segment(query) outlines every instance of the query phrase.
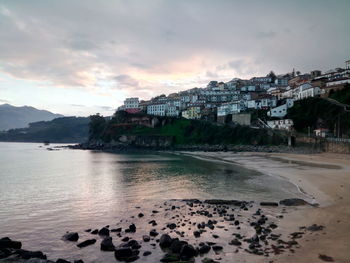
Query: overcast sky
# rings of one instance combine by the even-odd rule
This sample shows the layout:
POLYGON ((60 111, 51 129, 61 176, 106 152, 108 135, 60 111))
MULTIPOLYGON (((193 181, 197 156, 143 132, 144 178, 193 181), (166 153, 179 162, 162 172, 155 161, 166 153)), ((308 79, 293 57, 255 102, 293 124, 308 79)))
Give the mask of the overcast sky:
POLYGON ((315 69, 325 70, 337 67, 344 67, 344 61, 350 58, 350 0, 309 0, 277 1, 189 0, 132 0, 118 1, 58 0, 54 1, 40 0, 23 1, 11 0, 0 0, 0 103, 8 103, 19 106, 28 105, 67 115, 87 115, 98 112, 110 116, 126 97, 135 96, 146 99, 161 93, 167 94, 194 87, 203 87, 211 80, 227 81, 235 77, 244 78, 266 75, 271 69, 278 73, 290 72, 293 68, 305 72, 315 69))

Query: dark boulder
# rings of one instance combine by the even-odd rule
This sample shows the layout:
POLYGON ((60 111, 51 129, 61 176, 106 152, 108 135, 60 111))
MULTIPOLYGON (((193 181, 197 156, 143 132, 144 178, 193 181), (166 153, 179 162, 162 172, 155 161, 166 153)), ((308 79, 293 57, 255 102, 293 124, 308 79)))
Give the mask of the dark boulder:
POLYGON ((101 243, 100 248, 103 251, 114 251, 115 246, 114 245, 112 241, 112 237, 107 237, 103 239, 101 243))
POLYGON ((150 231, 150 236, 154 237, 160 234, 154 229, 150 231))
POLYGON ((281 205, 288 206, 299 206, 306 205, 309 203, 305 201, 305 200, 297 198, 293 198, 289 199, 286 199, 282 200, 279 202, 281 205))
POLYGON ((38 258, 41 259, 47 259, 46 255, 42 254, 44 253, 40 251, 24 251, 20 256, 24 259, 38 258))
POLYGON ((145 251, 143 254, 143 256, 147 256, 152 254, 152 252, 150 251, 145 251))
POLYGON ((163 234, 160 238, 159 243, 160 247, 164 248, 169 247, 170 247, 172 242, 172 238, 167 234, 163 234))
POLYGON ((78 241, 79 237, 78 233, 76 232, 69 232, 67 233, 63 236, 63 238, 64 240, 69 241, 78 241))
POLYGON ((180 262, 180 256, 177 254, 173 254, 167 253, 167 255, 166 253, 160 261, 163 262, 180 262))
POLYGON ((87 246, 92 245, 96 243, 96 239, 90 239, 86 240, 78 244, 77 243, 77 247, 82 248, 87 246))
POLYGON ((204 253, 208 253, 210 251, 211 247, 208 245, 205 244, 199 248, 199 253, 204 254, 204 253))
POLYGON ((22 245, 22 243, 18 241, 14 241, 7 237, 5 237, 0 239, 0 248, 6 248, 21 249, 22 245))
POLYGON ((143 235, 143 241, 145 242, 149 242, 150 240, 150 236, 146 235, 143 235))
POLYGON ((130 232, 136 232, 136 228, 135 224, 131 224, 129 227, 130 232))
POLYGON ((180 252, 180 256, 182 260, 188 260, 195 256, 196 256, 197 252, 193 246, 189 244, 187 244, 183 246, 180 252))
POLYGON ((71 262, 60 258, 56 260, 56 263, 71 263, 71 262))
POLYGON ((278 206, 278 203, 276 202, 260 202, 260 206, 278 206))
POLYGON ((102 228, 98 231, 98 234, 101 236, 109 236, 110 234, 110 230, 108 228, 104 227, 102 228))

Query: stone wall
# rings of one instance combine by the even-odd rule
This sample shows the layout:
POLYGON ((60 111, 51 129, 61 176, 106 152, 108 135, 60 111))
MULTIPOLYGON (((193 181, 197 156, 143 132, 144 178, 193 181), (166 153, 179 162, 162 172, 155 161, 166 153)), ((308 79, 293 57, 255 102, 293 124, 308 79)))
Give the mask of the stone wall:
POLYGON ((315 137, 297 136, 295 142, 296 142, 295 146, 299 147, 300 146, 308 147, 316 151, 324 152, 337 153, 350 153, 350 141, 348 140, 334 140, 325 138, 315 137))

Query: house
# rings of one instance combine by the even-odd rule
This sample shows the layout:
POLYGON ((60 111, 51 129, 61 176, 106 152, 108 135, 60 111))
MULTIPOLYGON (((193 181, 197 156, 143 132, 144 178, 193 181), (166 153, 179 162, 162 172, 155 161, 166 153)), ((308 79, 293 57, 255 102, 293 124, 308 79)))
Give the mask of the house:
POLYGON ((124 101, 124 109, 138 109, 139 107, 139 98, 135 97, 133 98, 126 98, 124 101))
POLYGON ((267 115, 271 117, 276 117, 281 118, 285 117, 285 116, 287 113, 288 105, 286 104, 282 104, 284 105, 281 105, 271 109, 271 110, 267 112, 267 115))
POLYGON ((238 113, 242 111, 246 108, 243 101, 233 101, 235 102, 223 103, 222 105, 218 107, 217 114, 218 117, 223 116, 230 114, 234 114, 238 113))
POLYGON ((322 137, 324 138, 328 136, 329 134, 329 129, 323 128, 318 128, 320 129, 315 129, 314 132, 316 137, 322 137))
POLYGON ((192 106, 188 108, 186 109, 188 110, 182 111, 182 117, 188 119, 200 119, 201 117, 201 107, 199 106, 192 106))
POLYGON ((267 125, 271 128, 273 129, 286 130, 291 131, 293 126, 293 120, 289 119, 280 119, 282 120, 277 120, 267 121, 267 125))
POLYGON ((299 100, 304 99, 310 97, 314 97, 321 94, 321 89, 318 87, 313 87, 310 83, 306 83, 301 85, 295 89, 294 98, 295 100, 299 100))
POLYGON ((168 106, 166 103, 154 103, 147 106, 147 114, 151 115, 160 116, 166 116, 166 113, 168 106))

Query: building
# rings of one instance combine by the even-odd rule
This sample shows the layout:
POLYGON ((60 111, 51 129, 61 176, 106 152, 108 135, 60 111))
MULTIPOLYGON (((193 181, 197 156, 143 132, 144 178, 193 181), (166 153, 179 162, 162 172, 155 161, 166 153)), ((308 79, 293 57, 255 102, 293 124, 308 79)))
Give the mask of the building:
POLYGON ((139 107, 139 98, 135 97, 133 98, 126 98, 124 101, 124 109, 138 109, 139 107))
POLYGON ((168 106, 166 103, 154 103, 147 106, 147 114, 151 115, 160 116, 166 116, 166 114, 168 106))
POLYGON ((236 114, 246 109, 246 108, 243 101, 233 101, 235 102, 224 103, 220 106, 218 107, 217 114, 218 117, 223 116, 230 114, 236 114))
POLYGON ((293 127, 293 120, 289 119, 280 119, 282 120, 277 120, 267 121, 267 124, 270 128, 274 129, 285 130, 291 131, 293 127))
POLYGON ((188 108, 186 109, 188 110, 182 111, 182 117, 188 119, 200 119, 201 117, 201 107, 199 106, 192 106, 188 108))
POLYGON ((283 104, 283 105, 278 106, 274 108, 267 112, 267 115, 271 117, 273 117, 282 118, 286 116, 287 112, 288 106, 287 104, 283 104))
POLYGON ((319 95, 321 94, 321 89, 318 87, 313 87, 310 83, 306 83, 299 86, 299 87, 295 89, 294 95, 294 99, 297 100, 305 99, 305 98, 318 96, 319 95))

